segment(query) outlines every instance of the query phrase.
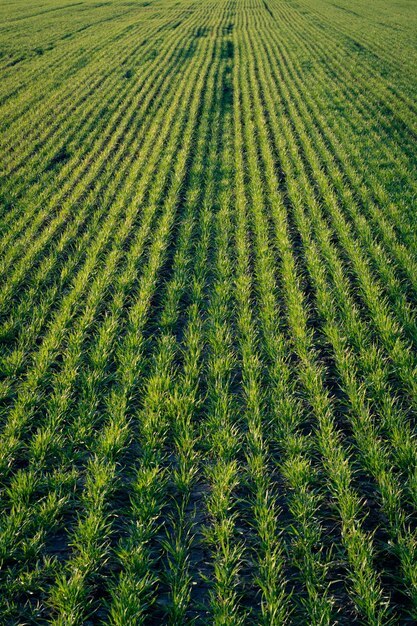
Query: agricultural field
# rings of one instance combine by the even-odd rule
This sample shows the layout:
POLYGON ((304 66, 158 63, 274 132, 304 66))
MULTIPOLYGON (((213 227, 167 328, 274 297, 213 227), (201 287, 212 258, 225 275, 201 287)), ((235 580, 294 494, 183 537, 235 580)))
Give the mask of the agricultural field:
POLYGON ((136 626, 140 625, 265 626, 376 626, 417 624, 417 3, 410 0, 3 0, 0 5, 0 626, 136 626))

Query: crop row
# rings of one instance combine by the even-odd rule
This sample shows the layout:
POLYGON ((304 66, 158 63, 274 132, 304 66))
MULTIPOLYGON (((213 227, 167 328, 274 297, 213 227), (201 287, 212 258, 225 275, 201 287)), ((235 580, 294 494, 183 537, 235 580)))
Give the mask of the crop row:
POLYGON ((414 432, 417 403, 415 214, 410 204, 416 192, 414 135, 416 127, 412 63, 405 61, 411 75, 394 81, 402 48, 410 50, 409 29, 396 30, 379 0, 379 25, 363 31, 357 17, 374 24, 367 2, 346 3, 344 19, 328 0, 212 0, 60 5, 54 0, 30 7, 20 0, 14 4, 0 32, 6 54, 0 58, 6 81, 0 88, 2 172, 0 264, 0 622, 74 626, 84 624, 213 624, 217 626, 350 623, 383 626, 417 619, 417 451, 414 432), (382 34, 386 30, 392 54, 387 54, 382 34))

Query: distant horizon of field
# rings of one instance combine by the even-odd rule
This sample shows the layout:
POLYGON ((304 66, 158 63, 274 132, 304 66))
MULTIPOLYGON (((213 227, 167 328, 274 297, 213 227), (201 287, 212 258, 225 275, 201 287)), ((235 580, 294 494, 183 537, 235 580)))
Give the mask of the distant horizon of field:
POLYGON ((408 0, 6 0, 0 8, 0 626, 386 626, 417 625, 417 2, 408 0))

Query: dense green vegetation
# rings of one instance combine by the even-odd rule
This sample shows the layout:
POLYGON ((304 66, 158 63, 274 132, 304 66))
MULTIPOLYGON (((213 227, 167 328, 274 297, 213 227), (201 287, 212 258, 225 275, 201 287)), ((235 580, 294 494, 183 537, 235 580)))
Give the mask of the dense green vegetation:
POLYGON ((0 184, 0 625, 108 626, 211 624, 218 626, 295 624, 300 626, 417 624, 417 317, 417 45, 417 8, 414 0, 113 0, 104 1, 10 0, 0 5, 0 184))

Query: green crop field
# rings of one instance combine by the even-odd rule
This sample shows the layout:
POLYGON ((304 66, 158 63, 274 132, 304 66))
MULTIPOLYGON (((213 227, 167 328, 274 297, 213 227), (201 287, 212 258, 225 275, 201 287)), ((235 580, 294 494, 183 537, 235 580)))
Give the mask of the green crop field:
POLYGON ((300 626, 417 625, 417 0, 1 0, 0 15, 0 626, 186 626, 300 626))

